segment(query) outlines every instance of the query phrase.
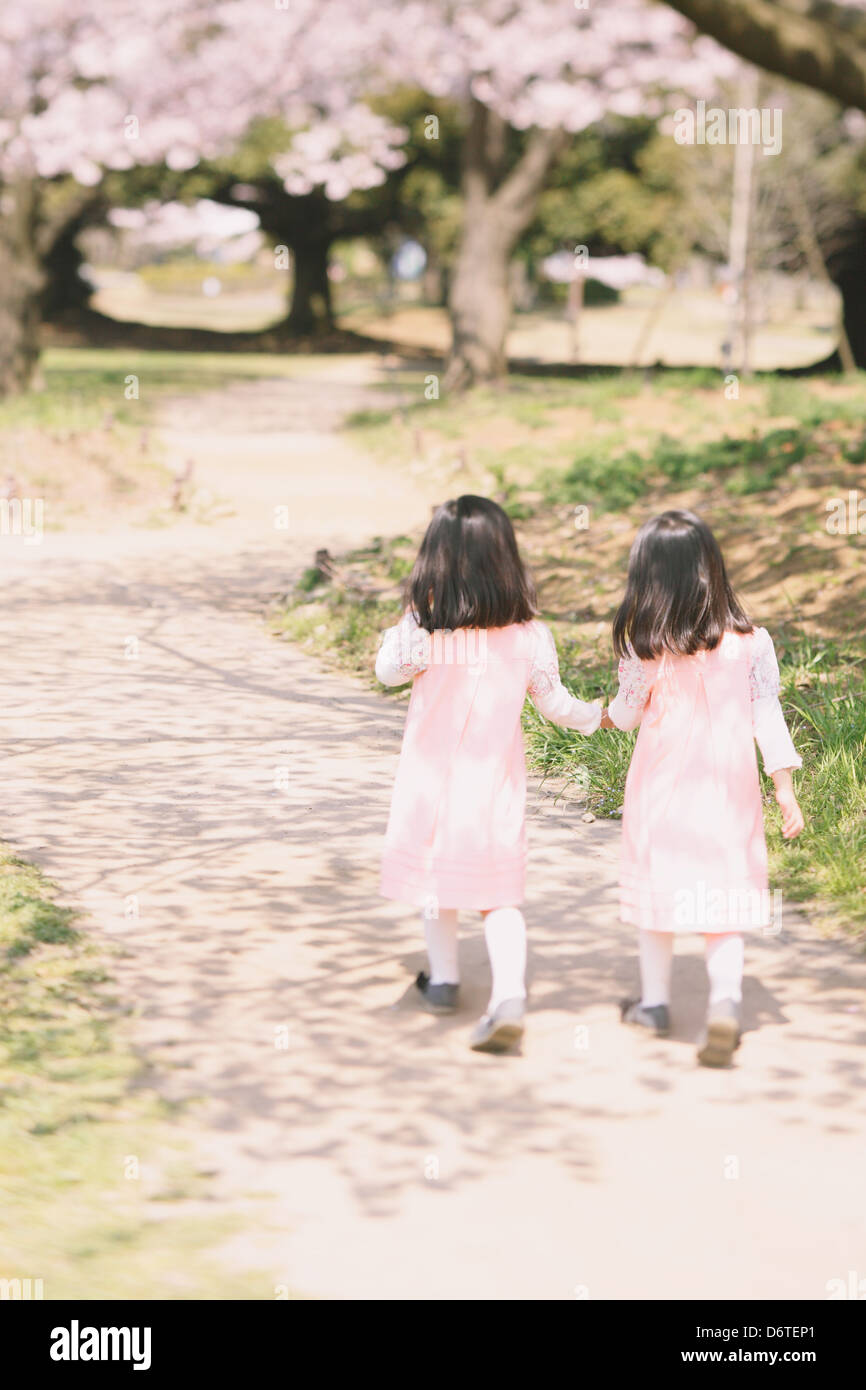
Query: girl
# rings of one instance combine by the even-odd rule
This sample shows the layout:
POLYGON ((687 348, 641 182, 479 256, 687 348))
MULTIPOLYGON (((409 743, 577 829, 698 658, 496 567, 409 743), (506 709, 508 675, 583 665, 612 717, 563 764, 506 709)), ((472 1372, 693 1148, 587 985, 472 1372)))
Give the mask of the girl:
POLYGON ((471 1047, 480 1051, 501 1052, 522 1037, 525 1005, 526 928, 521 910, 525 877, 525 760, 520 720, 527 693, 544 717, 588 735, 600 726, 601 703, 587 704, 570 695, 561 684, 556 650, 550 630, 536 618, 535 590, 521 560, 511 522, 503 510, 489 499, 468 495, 444 503, 434 513, 407 584, 407 610, 400 623, 384 632, 376 664, 377 679, 387 685, 413 684, 384 848, 381 894, 422 906, 430 972, 420 972, 415 983, 427 1008, 436 1013, 453 1013, 458 999, 457 911, 481 911, 492 972, 492 990, 487 1009, 472 1035, 471 1047))
POLYGON ((805 824, 793 790, 791 770, 801 766, 779 705, 779 672, 770 635, 750 622, 730 587, 719 545, 705 522, 689 511, 670 510, 643 525, 630 553, 626 593, 613 623, 613 645, 619 662, 619 693, 602 720, 603 727, 640 728, 626 783, 621 868, 621 918, 638 927, 642 997, 622 1003, 622 1019, 665 1037, 669 1031, 670 982, 674 935, 696 931, 704 934, 710 989, 706 1034, 697 1056, 704 1066, 726 1066, 738 1044, 743 960, 743 930, 780 930, 769 922, 766 847, 754 739, 760 747, 766 772, 773 777, 786 839, 797 836, 805 824))

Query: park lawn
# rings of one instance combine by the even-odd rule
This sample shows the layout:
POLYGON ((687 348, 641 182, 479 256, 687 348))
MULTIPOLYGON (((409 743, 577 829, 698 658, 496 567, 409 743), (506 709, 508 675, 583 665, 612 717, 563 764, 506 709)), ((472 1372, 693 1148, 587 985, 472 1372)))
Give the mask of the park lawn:
MULTIPOLYGON (((637 286, 623 290, 617 303, 586 304, 581 313, 576 345, 581 363, 623 367, 640 353, 638 366, 654 363, 719 366, 721 344, 730 331, 730 309, 715 289, 637 286), (655 322, 648 338, 645 331, 650 318, 655 322)), ((772 306, 770 320, 754 327, 751 345, 752 364, 761 369, 790 368, 814 363, 827 354, 837 312, 833 291, 822 288, 800 310, 778 303, 772 306)), ((398 300, 389 304, 372 294, 365 302, 342 303, 342 293, 337 294, 341 325, 363 334, 445 356, 450 345, 451 329, 447 310, 419 300, 398 300)), ((574 360, 574 330, 563 305, 539 305, 531 310, 514 312, 507 341, 507 357, 516 362, 568 363, 574 360)))
MULTIPOLYGON (((852 381, 766 377, 741 386, 738 400, 728 400, 717 373, 601 374, 570 381, 518 377, 454 401, 427 401, 417 374, 406 375, 402 409, 357 414, 347 425, 355 442, 398 467, 423 468, 441 481, 443 497, 473 490, 496 497, 511 514, 537 581, 541 613, 557 635, 565 683, 582 697, 611 696, 616 686, 608 629, 623 586, 628 550, 636 529, 647 516, 670 506, 691 506, 710 519, 725 549, 734 581, 756 621, 771 630, 779 653, 786 713, 806 765, 796 779, 809 829, 794 845, 782 841, 770 780, 763 782, 774 881, 792 901, 808 902, 813 915, 830 929, 866 934, 866 790, 861 777, 866 757, 866 536, 827 533, 828 503, 853 491, 866 498, 866 382, 859 376, 852 381)), ((379 632, 400 612, 400 586, 411 566, 419 536, 375 538, 367 548, 337 558, 335 579, 327 581, 311 566, 269 616, 273 629, 370 681, 379 632)), ((634 735, 614 733, 587 740, 542 721, 528 704, 524 721, 532 770, 576 791, 597 815, 618 815, 634 735)))
POLYGON ((208 1202, 208 1176, 196 1171, 183 1138, 183 1113, 166 1106, 149 1088, 145 1066, 130 1047, 125 1013, 112 993, 111 964, 39 871, 0 847, 0 1187, 3 1231, 0 1279, 42 1280, 45 1299, 166 1298, 243 1298, 272 1296, 273 1277, 223 1272, 214 1260, 213 1248, 234 1234, 237 1223, 228 1216, 215 1218, 208 1202), (137 1160, 140 1176, 129 1177, 137 1160))

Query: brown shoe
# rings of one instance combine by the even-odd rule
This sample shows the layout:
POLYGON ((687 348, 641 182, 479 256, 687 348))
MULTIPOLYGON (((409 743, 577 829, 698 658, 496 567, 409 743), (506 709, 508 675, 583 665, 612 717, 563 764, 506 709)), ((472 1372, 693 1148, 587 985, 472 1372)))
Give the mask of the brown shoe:
POLYGON ((519 998, 504 1000, 494 1011, 492 1015, 484 1014, 474 1029, 470 1041, 471 1050, 501 1053, 520 1042, 524 1032, 525 1000, 519 998))
POLYGON ((711 1005, 708 1011, 705 1036, 698 1049, 697 1058, 700 1065, 712 1067, 725 1067, 730 1065, 734 1052, 740 1044, 739 1006, 734 1000, 726 999, 711 1005))

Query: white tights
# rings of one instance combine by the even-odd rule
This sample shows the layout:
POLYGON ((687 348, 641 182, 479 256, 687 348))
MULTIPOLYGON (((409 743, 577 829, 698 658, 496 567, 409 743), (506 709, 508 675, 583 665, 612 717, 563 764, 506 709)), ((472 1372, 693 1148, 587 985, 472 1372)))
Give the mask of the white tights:
POLYGON ((453 909, 440 909, 437 917, 424 916, 424 929, 430 969, 430 984, 459 983, 457 936, 457 911, 453 909))
MULTIPOLYGON (((525 920, 519 909, 510 906, 489 911, 484 917, 485 937, 492 970, 492 990, 487 1012, 491 1012, 508 998, 525 998, 526 942, 525 920)), ((424 931, 430 966, 430 983, 459 983, 457 939, 457 910, 440 908, 437 918, 424 917, 424 931)))
MULTIPOLYGON (((706 965, 709 978, 711 1004, 727 999, 741 1002, 744 959, 744 943, 741 933, 705 935, 706 965)), ((670 985, 675 933, 640 930, 639 935, 639 948, 642 994, 641 1002, 644 1007, 670 1003, 670 985)))

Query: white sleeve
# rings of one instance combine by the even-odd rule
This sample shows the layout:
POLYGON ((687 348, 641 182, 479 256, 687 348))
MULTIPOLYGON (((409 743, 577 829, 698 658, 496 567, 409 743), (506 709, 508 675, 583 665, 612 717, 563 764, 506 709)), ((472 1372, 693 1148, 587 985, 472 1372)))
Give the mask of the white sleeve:
POLYGON ((600 701, 585 702, 569 694, 560 679, 558 658, 553 636, 544 623, 536 622, 535 627, 537 638, 536 648, 529 677, 528 694, 536 708, 542 716, 563 727, 577 730, 587 736, 597 730, 600 723, 602 706, 600 701))
POLYGON ((749 675, 753 733, 760 749, 765 771, 768 775, 783 768, 802 768, 802 759, 797 753, 790 735, 779 700, 780 680, 778 665, 772 641, 766 629, 758 628, 755 633, 749 675))
POLYGON ((632 730, 639 725, 650 695, 650 691, 644 666, 640 658, 632 654, 620 660, 618 667, 619 689, 617 695, 608 707, 609 717, 619 730, 632 730))
POLYGON ((407 612, 396 625, 385 630, 381 638, 375 666, 376 677, 383 685, 398 686, 411 680, 428 667, 430 655, 430 634, 419 626, 413 615, 407 612))

